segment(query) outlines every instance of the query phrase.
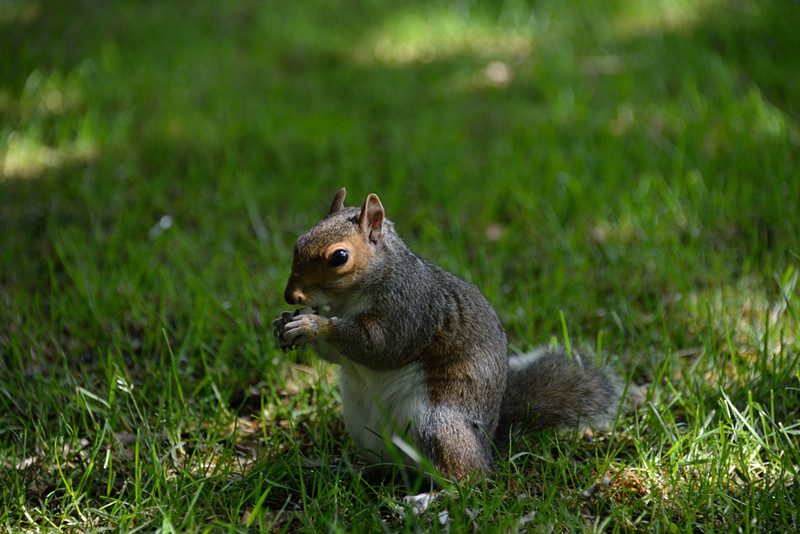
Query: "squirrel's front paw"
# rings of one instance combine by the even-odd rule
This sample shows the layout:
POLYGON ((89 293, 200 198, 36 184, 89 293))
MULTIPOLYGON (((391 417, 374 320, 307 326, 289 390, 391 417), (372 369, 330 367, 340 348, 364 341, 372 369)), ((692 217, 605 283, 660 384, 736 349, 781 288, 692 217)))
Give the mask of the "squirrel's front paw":
POLYGON ((294 347, 298 347, 309 342, 318 336, 321 325, 326 319, 309 312, 314 311, 309 309, 283 312, 280 316, 272 322, 273 328, 273 335, 280 341, 280 348, 285 351, 294 347))
POLYGON ((319 335, 322 325, 328 319, 315 315, 298 315, 290 322, 285 324, 285 329, 281 339, 282 344, 290 347, 292 346, 299 347, 313 340, 319 335))
POLYGON ((284 345, 282 339, 285 332, 285 325, 293 320, 295 313, 291 311, 284 311, 279 317, 272 321, 273 331, 273 336, 279 340, 281 349, 285 351, 290 347, 284 345))

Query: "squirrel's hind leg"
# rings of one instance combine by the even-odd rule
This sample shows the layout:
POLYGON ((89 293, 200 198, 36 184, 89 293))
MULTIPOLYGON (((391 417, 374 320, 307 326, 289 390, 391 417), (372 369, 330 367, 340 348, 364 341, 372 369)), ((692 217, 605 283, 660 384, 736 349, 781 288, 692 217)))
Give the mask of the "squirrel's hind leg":
POLYGON ((491 446, 486 432, 478 422, 471 420, 469 416, 451 408, 431 408, 426 417, 426 421, 420 427, 419 445, 424 455, 430 459, 439 473, 446 477, 454 479, 462 479, 476 472, 491 472, 493 460, 490 456, 491 446))

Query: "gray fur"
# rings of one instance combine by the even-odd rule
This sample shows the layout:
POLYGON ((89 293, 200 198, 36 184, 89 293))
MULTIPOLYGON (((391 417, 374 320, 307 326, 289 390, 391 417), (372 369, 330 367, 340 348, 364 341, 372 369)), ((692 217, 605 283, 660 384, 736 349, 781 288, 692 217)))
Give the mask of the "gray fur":
MULTIPOLYGON (((342 365, 342 378, 350 388, 346 399, 359 399, 344 407, 351 434, 365 435, 359 425, 374 420, 376 412, 365 405, 366 398, 351 387, 362 377, 372 376, 375 381, 391 380, 391 372, 408 381, 420 369, 419 392, 405 398, 407 405, 393 408, 394 417, 411 417, 412 432, 422 453, 445 475, 460 478, 477 470, 490 472, 496 446, 505 452, 511 432, 609 422, 620 402, 619 388, 600 368, 578 358, 568 359, 563 350, 542 350, 523 356, 508 357, 506 335, 493 308, 477 287, 415 255, 398 236, 375 195, 369 195, 362 209, 343 207, 345 193, 342 189, 335 197, 327 216, 296 242, 293 269, 284 295, 288 302, 314 308, 297 314, 285 313, 272 323, 283 348, 315 341, 325 342, 337 353, 329 359, 342 365), (320 253, 349 238, 366 252, 358 257, 364 262, 356 280, 327 278, 308 273, 325 272, 320 253), (360 419, 357 410, 365 411, 360 419)), ((368 395, 381 398, 382 390, 368 395)))
POLYGON ((613 421, 621 400, 621 391, 617 382, 609 377, 606 371, 591 362, 592 356, 575 352, 570 359, 565 350, 560 347, 555 349, 541 348, 529 354, 510 357, 507 387, 502 403, 500 420, 495 435, 496 444, 502 449, 506 449, 511 433, 528 432, 560 427, 603 427, 613 421))

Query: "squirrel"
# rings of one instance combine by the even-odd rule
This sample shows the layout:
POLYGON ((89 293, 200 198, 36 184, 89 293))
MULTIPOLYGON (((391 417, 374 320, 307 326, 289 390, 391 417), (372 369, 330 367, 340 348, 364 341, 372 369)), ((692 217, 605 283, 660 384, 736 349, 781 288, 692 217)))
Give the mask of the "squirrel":
POLYGON ((343 206, 346 192, 343 187, 335 196, 327 216, 296 241, 291 272, 283 295, 287 303, 303 307, 293 312, 284 312, 272 322, 275 336, 284 350, 312 343, 321 357, 340 366, 339 380, 344 423, 356 446, 369 457, 392 459, 385 436, 405 435, 442 476, 458 480, 477 472, 492 472, 495 461, 508 450, 512 433, 558 427, 600 425, 613 421, 623 394, 617 382, 602 369, 562 349, 541 348, 524 355, 509 355, 506 333, 493 307, 476 286, 413 253, 397 234, 377 195, 369 194, 361 208, 343 206))

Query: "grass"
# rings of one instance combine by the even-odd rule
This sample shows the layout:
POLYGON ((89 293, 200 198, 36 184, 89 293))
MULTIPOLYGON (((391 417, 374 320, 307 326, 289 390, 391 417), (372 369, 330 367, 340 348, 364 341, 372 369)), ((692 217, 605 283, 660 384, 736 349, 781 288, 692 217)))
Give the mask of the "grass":
POLYGON ((797 282, 800 265, 800 37, 795 28, 800 6, 794 1, 556 1, 310 2, 76 2, 53 5, 35 0, 0 0, 0 526, 9 531, 426 531, 475 529, 549 531, 785 532, 798 530, 800 304, 797 282), (402 498, 427 488, 411 476, 403 485, 366 478, 340 421, 333 371, 311 353, 283 355, 271 338, 269 323, 282 309, 293 239, 323 215, 335 190, 344 185, 353 204, 375 191, 412 249, 478 285, 496 306, 516 350, 556 340, 600 346, 614 371, 648 388, 648 403, 620 418, 614 432, 593 437, 548 433, 520 439, 498 473, 471 486, 453 487, 417 517, 402 498))

